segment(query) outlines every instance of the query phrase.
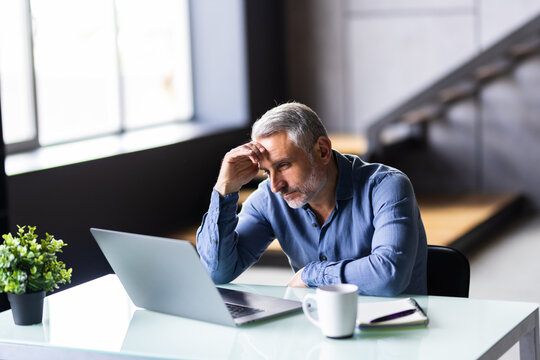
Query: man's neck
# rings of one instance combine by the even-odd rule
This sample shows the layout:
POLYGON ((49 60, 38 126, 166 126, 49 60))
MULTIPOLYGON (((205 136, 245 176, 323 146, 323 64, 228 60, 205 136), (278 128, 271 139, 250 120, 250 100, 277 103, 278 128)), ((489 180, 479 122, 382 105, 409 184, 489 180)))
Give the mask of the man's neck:
POLYGON ((335 206, 335 198, 338 176, 338 171, 336 159, 334 157, 327 166, 327 180, 325 185, 313 200, 309 202, 309 205, 315 214, 320 225, 322 226, 326 221, 332 212, 335 206))

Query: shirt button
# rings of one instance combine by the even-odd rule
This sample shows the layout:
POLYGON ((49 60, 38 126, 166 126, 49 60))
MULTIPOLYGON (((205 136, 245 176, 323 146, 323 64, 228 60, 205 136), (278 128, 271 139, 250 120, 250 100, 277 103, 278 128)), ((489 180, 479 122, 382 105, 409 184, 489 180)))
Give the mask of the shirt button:
POLYGON ((320 255, 319 259, 321 260, 319 261, 326 261, 327 259, 327 257, 323 255, 320 255))
POLYGON ((313 228, 314 227, 317 227, 318 226, 317 223, 312 223, 313 228))
POLYGON ((213 239, 211 240, 212 244, 215 244, 213 245, 217 244, 217 241, 215 239, 213 239))

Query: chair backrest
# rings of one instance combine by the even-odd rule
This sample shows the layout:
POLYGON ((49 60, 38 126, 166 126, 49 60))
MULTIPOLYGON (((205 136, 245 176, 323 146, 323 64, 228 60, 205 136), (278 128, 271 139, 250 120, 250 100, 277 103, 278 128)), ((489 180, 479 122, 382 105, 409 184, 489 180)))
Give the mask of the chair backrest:
POLYGON ((462 253, 455 249, 443 246, 428 245, 427 268, 427 279, 428 295, 450 296, 461 297, 468 297, 469 293, 470 275, 470 267, 468 259, 462 253))

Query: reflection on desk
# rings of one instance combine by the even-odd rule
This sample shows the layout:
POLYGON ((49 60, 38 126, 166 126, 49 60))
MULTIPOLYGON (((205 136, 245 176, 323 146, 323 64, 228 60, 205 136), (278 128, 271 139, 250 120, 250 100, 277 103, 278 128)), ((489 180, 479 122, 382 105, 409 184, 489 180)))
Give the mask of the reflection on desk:
MULTIPOLYGON (((342 340, 329 340, 299 312, 236 328, 232 328, 173 316, 136 308, 130 301, 115 275, 110 275, 47 297, 43 324, 22 327, 14 325, 10 311, 0 312, 0 358, 9 357, 9 351, 17 351, 16 357, 21 358, 28 352, 39 350, 39 358, 57 358, 67 351, 76 352, 78 358, 110 358, 121 354, 123 359, 133 357, 161 358, 234 359, 345 359, 349 358, 378 359, 382 358, 417 359, 470 359, 499 357, 518 340, 523 340, 524 358, 529 354, 531 359, 536 359, 538 352, 538 304, 426 296, 414 297, 430 317, 430 323, 426 328, 357 330, 353 338, 342 340)), ((314 289, 307 289, 250 285, 227 285, 232 288, 296 300, 300 300, 314 289)), ((395 299, 359 296, 358 302, 386 301, 395 299)))
POLYGON ((181 354, 183 358, 204 359, 233 358, 233 350, 238 333, 235 328, 216 325, 189 319, 180 319, 174 316, 141 309, 134 312, 121 347, 122 352, 150 356, 173 358, 181 354))

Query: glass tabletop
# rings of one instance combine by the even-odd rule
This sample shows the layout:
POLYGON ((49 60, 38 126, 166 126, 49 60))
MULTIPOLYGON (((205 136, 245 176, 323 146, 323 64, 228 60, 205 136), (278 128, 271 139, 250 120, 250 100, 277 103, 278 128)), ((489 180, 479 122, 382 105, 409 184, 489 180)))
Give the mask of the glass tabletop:
MULTIPOLYGON (((357 330, 352 338, 344 340, 329 340, 299 312, 235 328, 202 322, 137 308, 130 300, 116 276, 109 275, 49 296, 45 300, 43 324, 28 326, 14 326, 11 311, 0 312, 0 343, 6 343, 50 347, 60 349, 77 349, 88 352, 161 358, 234 359, 344 359, 348 358, 379 359, 393 358, 426 359, 476 359, 483 355, 512 330, 538 309, 538 304, 502 301, 426 296, 413 296, 431 319, 428 326, 418 328, 357 330)), ((232 288, 301 301, 304 295, 315 290, 261 285, 226 285, 232 288)), ((394 298, 384 298, 359 296, 358 302, 388 301, 394 298)))

